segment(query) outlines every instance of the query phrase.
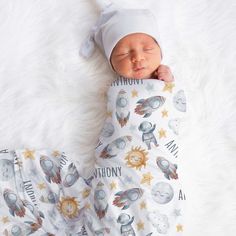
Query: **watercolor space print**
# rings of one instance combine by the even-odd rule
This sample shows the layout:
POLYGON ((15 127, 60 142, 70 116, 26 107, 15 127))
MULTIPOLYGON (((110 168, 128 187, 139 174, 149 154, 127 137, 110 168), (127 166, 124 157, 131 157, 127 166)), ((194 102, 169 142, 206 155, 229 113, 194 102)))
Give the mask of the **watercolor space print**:
MULTIPOLYGON (((96 162, 94 176, 95 180, 94 189, 94 202, 95 214, 91 212, 91 219, 99 224, 101 228, 112 228, 111 232, 115 235, 144 236, 164 235, 169 236, 175 235, 180 235, 183 230, 182 218, 183 206, 185 195, 180 186, 181 173, 178 170, 178 143, 177 138, 180 132, 180 124, 183 114, 186 110, 186 99, 183 90, 178 88, 174 83, 164 83, 163 81, 151 80, 143 80, 127 79, 120 77, 113 82, 108 92, 108 109, 111 111, 105 122, 100 138, 101 141, 96 153, 96 162), (177 230, 177 226, 182 227, 181 230, 177 230)), ((108 235, 105 231, 102 235, 108 235)))

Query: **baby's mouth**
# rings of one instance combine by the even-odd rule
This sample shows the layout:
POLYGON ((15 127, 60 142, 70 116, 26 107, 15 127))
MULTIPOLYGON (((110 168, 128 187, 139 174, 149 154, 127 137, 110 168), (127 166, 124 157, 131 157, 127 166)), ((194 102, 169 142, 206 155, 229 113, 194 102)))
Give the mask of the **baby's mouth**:
POLYGON ((134 69, 132 69, 136 72, 138 72, 146 68, 142 66, 143 67, 134 67, 134 69))

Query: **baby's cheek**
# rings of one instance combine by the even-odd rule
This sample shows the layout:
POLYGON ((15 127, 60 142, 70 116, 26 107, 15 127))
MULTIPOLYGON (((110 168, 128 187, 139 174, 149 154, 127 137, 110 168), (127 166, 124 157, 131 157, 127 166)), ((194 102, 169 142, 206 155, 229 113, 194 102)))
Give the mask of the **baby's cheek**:
POLYGON ((122 62, 120 65, 120 70, 123 74, 124 76, 128 77, 132 72, 132 68, 129 63, 130 62, 122 62))

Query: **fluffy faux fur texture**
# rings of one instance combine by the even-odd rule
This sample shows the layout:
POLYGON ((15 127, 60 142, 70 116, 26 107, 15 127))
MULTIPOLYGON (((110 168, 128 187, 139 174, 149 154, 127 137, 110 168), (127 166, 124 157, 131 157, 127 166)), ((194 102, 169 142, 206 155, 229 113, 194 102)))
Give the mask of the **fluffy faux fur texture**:
MULTIPOLYGON (((65 151, 69 156, 79 162, 82 170, 89 170, 93 162, 93 151, 105 116, 106 100, 104 93, 114 76, 98 49, 89 61, 80 58, 78 54, 80 44, 97 19, 98 10, 93 1, 83 0, 34 0, 0 0, 0 138, 1 148, 15 149, 20 148, 38 149, 47 148, 65 151)), ((235 63, 236 59, 236 6, 234 0, 221 1, 197 0, 193 1, 155 0, 142 1, 138 0, 120 0, 116 3, 130 7, 148 7, 156 14, 161 31, 162 45, 164 53, 164 63, 171 67, 176 79, 186 87, 188 102, 188 113, 182 135, 182 170, 188 205, 184 230, 186 236, 235 236, 236 228, 236 81, 235 63)))

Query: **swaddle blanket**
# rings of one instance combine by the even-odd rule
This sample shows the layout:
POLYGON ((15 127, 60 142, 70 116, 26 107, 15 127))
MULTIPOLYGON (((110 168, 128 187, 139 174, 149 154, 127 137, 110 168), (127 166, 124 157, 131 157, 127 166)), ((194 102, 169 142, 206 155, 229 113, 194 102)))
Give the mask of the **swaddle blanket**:
POLYGON ((45 236, 60 236, 87 235, 83 225, 83 220, 85 209, 89 202, 86 201, 90 191, 90 182, 92 178, 87 179, 83 179, 79 173, 74 163, 70 161, 68 157, 62 152, 50 150, 31 150, 27 149, 19 150, 9 150, 5 149, 0 151, 0 235, 15 236, 24 236, 28 235, 45 236))
POLYGON ((181 174, 178 170, 179 150, 177 139, 179 132, 179 128, 183 115, 186 110, 186 102, 184 91, 175 84, 152 79, 138 80, 119 77, 111 85, 108 92, 107 118, 100 136, 98 145, 96 149, 96 163, 90 198, 91 206, 86 217, 86 226, 89 235, 140 236, 155 235, 181 235, 184 230, 183 219, 183 205, 185 198, 184 192, 181 187, 181 174))

